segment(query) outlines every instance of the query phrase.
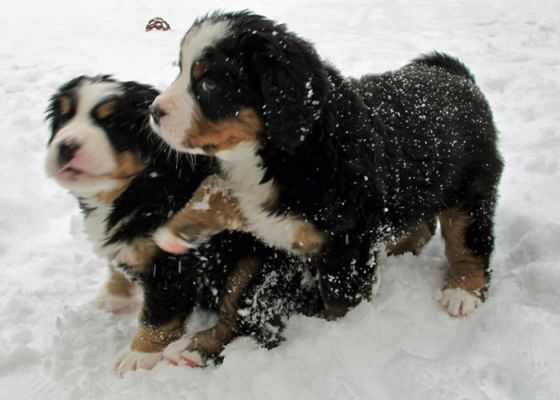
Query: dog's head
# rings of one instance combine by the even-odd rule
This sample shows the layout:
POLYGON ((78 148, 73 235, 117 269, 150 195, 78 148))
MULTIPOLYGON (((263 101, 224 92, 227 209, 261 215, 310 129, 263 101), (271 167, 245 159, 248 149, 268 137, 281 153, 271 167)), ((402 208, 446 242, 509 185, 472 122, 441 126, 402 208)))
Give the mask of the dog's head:
POLYGON ((173 147, 182 151, 220 156, 242 144, 257 146, 268 143, 290 153, 303 141, 320 115, 329 87, 324 66, 311 45, 290 32, 283 26, 257 15, 246 12, 237 13, 215 14, 198 19, 182 39, 179 62, 180 73, 168 89, 158 96, 151 108, 151 124, 153 129, 173 147))
POLYGON ((134 82, 119 82, 108 76, 89 77, 81 76, 65 84, 52 96, 47 112, 47 119, 50 123, 51 135, 48 144, 46 167, 48 175, 54 177, 60 184, 79 196, 95 194, 116 189, 145 168, 148 155, 149 139, 148 108, 158 93, 154 88, 134 82))

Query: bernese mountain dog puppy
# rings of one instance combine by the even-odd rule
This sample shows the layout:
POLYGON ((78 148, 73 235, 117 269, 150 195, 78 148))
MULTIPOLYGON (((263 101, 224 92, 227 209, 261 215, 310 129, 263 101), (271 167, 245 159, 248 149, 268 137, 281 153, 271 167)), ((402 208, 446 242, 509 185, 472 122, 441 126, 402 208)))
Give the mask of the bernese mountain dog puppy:
POLYGON ((63 85, 51 99, 47 115, 51 128, 46 165, 47 173, 77 198, 85 220, 85 229, 97 253, 109 262, 111 275, 102 297, 102 307, 110 311, 129 309, 134 302, 134 282, 142 288, 143 301, 138 332, 127 347, 117 357, 115 368, 119 375, 136 368, 150 369, 164 356, 175 364, 182 359, 190 365, 203 365, 208 358, 217 358, 225 345, 238 335, 253 335, 263 346, 272 347, 282 341, 281 332, 286 317, 295 312, 315 314, 322 308, 317 282, 304 263, 286 254, 280 254, 244 233, 226 233, 216 236, 195 251, 179 257, 163 252, 153 243, 152 234, 191 199, 192 194, 213 169, 210 159, 175 154, 150 129, 148 123, 148 107, 159 93, 153 88, 136 82, 120 82, 108 76, 87 77, 81 76, 63 85), (185 320, 195 306, 219 312, 215 327, 195 334, 163 354, 164 349, 183 334, 185 320))
MULTIPOLYGON (((151 105, 151 127, 171 146, 183 152, 213 156, 219 161, 221 178, 240 208, 242 227, 267 243, 310 258, 320 274, 320 287, 327 317, 338 317, 363 299, 369 299, 376 278, 374 253, 388 243, 393 242, 439 217, 449 267, 440 302, 452 316, 467 315, 485 299, 490 276, 490 257, 494 247, 493 220, 498 184, 503 166, 496 144, 497 134, 490 107, 465 65, 449 55, 436 53, 421 56, 398 70, 354 79, 345 77, 334 67, 320 58, 311 44, 272 20, 246 12, 216 13, 197 19, 181 41, 178 78, 151 105)), ((162 246, 188 245, 197 227, 191 227, 178 237, 172 231, 159 235, 162 246)))

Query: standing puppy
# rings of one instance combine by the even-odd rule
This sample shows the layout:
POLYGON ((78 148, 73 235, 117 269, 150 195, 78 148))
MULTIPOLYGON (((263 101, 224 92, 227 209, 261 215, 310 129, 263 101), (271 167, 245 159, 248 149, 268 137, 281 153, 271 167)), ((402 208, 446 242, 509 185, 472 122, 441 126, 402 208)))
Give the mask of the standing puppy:
POLYGON ((219 160, 221 175, 239 206, 245 223, 244 228, 271 245, 312 258, 321 275, 321 289, 328 317, 340 316, 362 299, 369 297, 375 277, 373 251, 388 242, 395 241, 438 216, 445 240, 449 269, 441 301, 451 315, 465 315, 474 310, 484 298, 490 275, 490 256, 494 246, 493 217, 502 162, 496 147, 496 131, 489 106, 466 67, 453 57, 437 53, 423 56, 396 71, 354 79, 344 78, 334 67, 320 59, 311 44, 288 31, 285 26, 249 12, 217 13, 198 19, 183 38, 179 57, 180 75, 157 99, 152 106, 152 127, 173 147, 184 152, 212 155, 219 160))

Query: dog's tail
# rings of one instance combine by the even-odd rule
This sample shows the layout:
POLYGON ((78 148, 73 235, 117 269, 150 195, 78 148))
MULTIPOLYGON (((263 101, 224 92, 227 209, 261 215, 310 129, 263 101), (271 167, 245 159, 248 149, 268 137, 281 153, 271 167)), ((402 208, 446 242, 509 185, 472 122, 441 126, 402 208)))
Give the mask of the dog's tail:
POLYGON ((421 64, 429 66, 433 66, 442 68, 452 74, 462 76, 468 79, 474 83, 475 79, 473 75, 465 65, 460 61, 456 58, 444 53, 433 51, 433 52, 426 54, 420 56, 412 61, 412 63, 421 64))

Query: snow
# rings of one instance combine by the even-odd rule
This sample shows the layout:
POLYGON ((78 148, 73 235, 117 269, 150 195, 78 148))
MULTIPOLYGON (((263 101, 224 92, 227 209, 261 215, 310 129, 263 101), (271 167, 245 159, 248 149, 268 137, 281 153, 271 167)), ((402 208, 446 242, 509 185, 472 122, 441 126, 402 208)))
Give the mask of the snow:
MULTIPOLYGON (((431 1, 314 0, 256 1, 157 2, 142 0, 81 2, 69 1, 0 0, 3 17, 0 47, 0 90, 3 112, 0 121, 0 321, 0 399, 245 399, 366 399, 495 400, 560 398, 560 247, 560 161, 560 4, 557 0, 431 1), (111 315, 94 308, 94 297, 107 272, 103 261, 94 254, 82 231, 82 220, 74 199, 46 177, 43 171, 47 130, 42 117, 48 98, 60 84, 79 74, 115 73, 116 78, 142 80, 164 89, 174 78, 180 38, 195 17, 216 8, 233 9, 249 8, 289 24, 291 29, 316 43, 319 52, 349 75, 396 68, 420 53, 436 49, 459 56, 472 70, 495 111, 506 166, 496 220, 497 250, 493 258, 494 276, 487 301, 468 318, 451 319, 437 303, 446 265, 441 238, 434 238, 419 257, 408 255, 388 259, 382 271, 379 296, 334 323, 295 315, 288 324, 285 343, 269 352, 242 340, 231 346, 223 365, 201 369, 159 364, 154 370, 129 373, 121 380, 112 371, 113 360, 135 332, 136 317, 111 315), (144 33, 145 23, 158 15, 169 21, 172 31, 144 33)), ((197 314, 192 323, 201 325, 209 315, 197 314)))

